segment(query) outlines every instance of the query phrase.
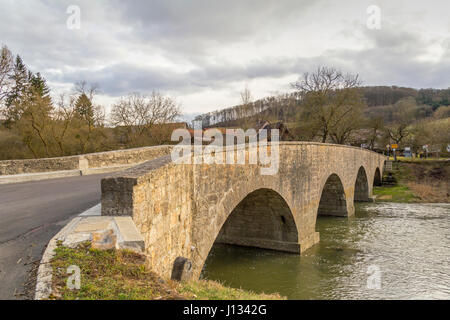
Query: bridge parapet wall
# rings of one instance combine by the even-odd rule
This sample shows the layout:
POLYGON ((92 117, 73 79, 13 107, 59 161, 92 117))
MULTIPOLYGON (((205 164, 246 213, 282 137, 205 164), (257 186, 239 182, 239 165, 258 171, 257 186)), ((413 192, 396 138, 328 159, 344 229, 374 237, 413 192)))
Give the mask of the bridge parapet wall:
POLYGON ((113 167, 117 167, 121 166, 141 163, 170 153, 173 147, 169 145, 158 146, 138 148, 103 152, 72 156, 36 159, 4 160, 0 161, 0 175, 8 175, 49 172, 71 170, 80 170, 92 168, 113 167))

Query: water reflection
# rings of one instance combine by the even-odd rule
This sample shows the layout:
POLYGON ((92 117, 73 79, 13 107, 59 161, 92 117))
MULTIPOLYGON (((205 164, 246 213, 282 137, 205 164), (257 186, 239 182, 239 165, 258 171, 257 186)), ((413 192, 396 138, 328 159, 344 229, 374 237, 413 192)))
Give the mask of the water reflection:
POLYGON ((411 204, 380 203, 357 205, 356 216, 350 219, 329 217, 319 217, 316 230, 321 233, 321 242, 301 256, 270 251, 222 245, 215 245, 206 262, 202 277, 221 281, 230 286, 248 289, 258 292, 277 292, 291 299, 450 299, 450 204, 411 204), (368 269, 371 265, 379 267, 381 274, 381 289, 367 289, 368 269))

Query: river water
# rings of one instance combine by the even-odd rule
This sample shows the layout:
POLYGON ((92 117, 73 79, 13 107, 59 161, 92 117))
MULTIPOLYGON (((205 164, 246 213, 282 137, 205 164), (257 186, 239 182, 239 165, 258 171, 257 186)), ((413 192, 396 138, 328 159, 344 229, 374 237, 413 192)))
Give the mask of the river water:
POLYGON ((301 255, 287 254, 274 251, 223 245, 215 245, 209 255, 202 273, 203 278, 217 280, 229 286, 260 292, 272 293, 277 292, 289 299, 450 299, 450 204, 430 204, 371 203, 357 205, 355 217, 350 218, 318 217, 317 229, 320 233, 321 239, 320 243, 301 255))

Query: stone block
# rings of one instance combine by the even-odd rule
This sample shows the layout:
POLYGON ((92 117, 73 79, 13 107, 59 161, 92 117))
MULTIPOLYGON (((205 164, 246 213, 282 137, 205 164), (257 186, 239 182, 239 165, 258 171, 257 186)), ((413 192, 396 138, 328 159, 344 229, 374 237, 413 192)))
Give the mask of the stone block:
POLYGON ((117 236, 116 235, 112 229, 108 229, 110 230, 93 232, 92 235, 92 243, 91 247, 94 249, 103 250, 108 250, 118 248, 117 240, 117 236))
POLYGON ((63 241, 62 244, 67 247, 71 248, 75 248, 79 245, 85 242, 90 241, 92 240, 92 236, 91 233, 70 233, 65 236, 63 241))
POLYGON ((144 239, 134 223, 131 217, 115 217, 114 220, 116 224, 118 230, 119 244, 120 248, 123 248, 140 251, 143 251, 145 247, 144 239))
POLYGON ((93 216, 91 217, 87 217, 82 219, 74 229, 73 232, 76 233, 85 232, 85 233, 98 231, 101 230, 109 229, 112 221, 114 221, 112 217, 93 216))
POLYGON ((191 279, 192 275, 192 264, 190 260, 186 258, 182 257, 177 257, 174 262, 172 272, 171 279, 177 281, 187 281, 191 279))

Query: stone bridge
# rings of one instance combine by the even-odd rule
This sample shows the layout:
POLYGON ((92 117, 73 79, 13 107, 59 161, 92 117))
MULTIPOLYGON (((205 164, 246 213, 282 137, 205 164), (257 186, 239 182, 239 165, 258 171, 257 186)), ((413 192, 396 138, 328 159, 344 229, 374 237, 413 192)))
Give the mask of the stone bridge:
MULTIPOLYGON (((258 164, 233 165, 229 164, 180 164, 172 162, 170 155, 149 161, 102 180, 102 215, 131 216, 144 237, 146 254, 153 270, 164 277, 170 277, 175 259, 183 256, 191 261, 193 276, 198 278, 211 248, 215 242, 279 250, 299 254, 319 242, 319 233, 315 231, 317 215, 328 215, 346 217, 354 215, 354 201, 367 201, 371 199, 373 185, 380 183, 385 159, 382 155, 363 149, 348 146, 303 142, 279 142, 279 169, 276 175, 261 175, 259 169, 265 166, 258 164)), ((245 150, 248 159, 248 146, 245 150)))

